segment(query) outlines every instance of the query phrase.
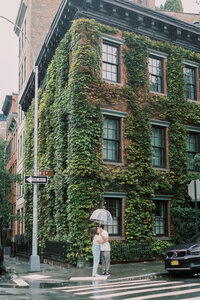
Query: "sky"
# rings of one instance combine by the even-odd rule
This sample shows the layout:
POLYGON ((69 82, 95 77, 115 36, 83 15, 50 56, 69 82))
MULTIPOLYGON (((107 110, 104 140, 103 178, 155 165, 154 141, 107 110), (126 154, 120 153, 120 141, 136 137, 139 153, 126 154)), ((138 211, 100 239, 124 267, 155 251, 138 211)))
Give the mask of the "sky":
MULTIPOLYGON (((6 95, 10 95, 14 92, 18 92, 18 39, 16 35, 13 30, 14 26, 5 20, 0 18, 0 34, 1 38, 0 49, 0 114, 1 110, 6 95)), ((15 23, 18 11, 21 0, 0 0, 0 15, 9 19, 15 23)))
MULTIPOLYGON (((0 18, 0 32, 1 36, 0 53, 0 114, 1 112, 2 105, 5 99, 6 95, 11 95, 13 91, 14 93, 18 92, 18 39, 16 35, 13 30, 13 25, 6 21, 0 18)), ((21 0, 0 0, 0 16, 6 17, 15 23, 21 0)), ((200 10, 200 5, 195 4, 196 0, 181 0, 184 8, 184 12, 189 12, 198 13, 200 10)), ((166 0, 156 0, 156 6, 160 6, 160 4, 164 4, 166 0)))
MULTIPOLYGON (((198 5, 196 4, 196 0, 182 0, 182 3, 184 11, 185 12, 198 13, 200 10, 200 5, 198 5)), ((158 5, 158 7, 162 4, 164 4, 166 0, 155 0, 156 4, 157 7, 158 5)))

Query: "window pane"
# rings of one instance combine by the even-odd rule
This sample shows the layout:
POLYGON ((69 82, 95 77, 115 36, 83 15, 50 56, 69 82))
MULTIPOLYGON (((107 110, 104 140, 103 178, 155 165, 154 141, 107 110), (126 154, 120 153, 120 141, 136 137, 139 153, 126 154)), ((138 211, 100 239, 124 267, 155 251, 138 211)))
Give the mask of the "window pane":
POLYGON ((120 161, 120 119, 105 117, 104 122, 104 139, 103 152, 103 156, 104 160, 115 161, 117 162, 120 161))
POLYGON ((184 68, 184 72, 186 88, 186 92, 185 94, 186 98, 193 100, 196 100, 196 78, 195 73, 196 75, 196 69, 192 67, 188 66, 185 66, 184 68))
POLYGON ((165 132, 165 127, 153 126, 153 133, 151 141, 152 139, 153 154, 152 163, 154 167, 165 167, 166 165, 166 151, 165 132))
POLYGON ((156 235, 167 235, 167 203, 163 201, 156 201, 155 221, 154 231, 156 235))
POLYGON ((117 46, 111 45, 104 42, 103 47, 102 60, 103 58, 103 79, 113 81, 117 83, 119 75, 118 77, 119 70, 118 65, 119 47, 117 46))
POLYGON ((199 153, 199 133, 193 132, 189 132, 188 139, 188 146, 187 144, 188 152, 188 169, 190 170, 197 171, 200 169, 192 164, 192 161, 197 153, 199 153))
POLYGON ((113 218, 113 224, 111 225, 106 225, 105 228, 111 236, 112 235, 121 235, 122 231, 122 227, 121 229, 122 223, 122 213, 121 209, 122 205, 122 200, 117 198, 105 198, 105 205, 106 209, 110 212, 113 218))
POLYGON ((149 74, 150 88, 152 91, 159 92, 163 92, 163 60, 161 59, 156 58, 152 57, 149 57, 149 74))

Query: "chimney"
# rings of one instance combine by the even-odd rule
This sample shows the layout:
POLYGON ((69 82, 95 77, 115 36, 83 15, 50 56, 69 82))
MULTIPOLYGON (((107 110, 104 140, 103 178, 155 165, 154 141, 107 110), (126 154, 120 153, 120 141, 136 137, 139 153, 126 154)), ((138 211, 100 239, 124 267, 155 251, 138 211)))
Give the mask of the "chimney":
POLYGON ((151 9, 155 9, 155 0, 128 0, 135 3, 141 5, 145 6, 151 9))

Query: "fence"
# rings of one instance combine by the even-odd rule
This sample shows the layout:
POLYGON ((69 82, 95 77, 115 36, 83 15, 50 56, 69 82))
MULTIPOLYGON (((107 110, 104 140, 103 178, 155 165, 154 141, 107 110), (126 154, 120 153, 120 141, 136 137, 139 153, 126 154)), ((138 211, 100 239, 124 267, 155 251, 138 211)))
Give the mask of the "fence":
POLYGON ((112 262, 123 262, 136 261, 144 259, 150 259, 153 257, 152 252, 152 248, 151 244, 146 244, 120 243, 111 243, 111 258, 112 262))
POLYGON ((23 234, 17 234, 14 239, 14 243, 12 243, 12 251, 11 249, 12 255, 21 255, 30 256, 31 254, 32 249, 32 245, 31 241, 26 241, 23 234))
POLYGON ((57 259, 61 260, 66 261, 67 250, 68 246, 67 248, 68 243, 67 242, 51 241, 46 241, 46 243, 44 253, 44 258, 48 258, 57 259))
MULTIPOLYGON (((148 259, 153 259, 152 250, 152 244, 147 244, 120 242, 111 242, 111 262, 128 262, 141 260, 148 259)), ((66 262, 69 245, 69 242, 51 241, 46 241, 43 256, 43 258, 47 258, 59 261, 66 262)), ((23 255, 30 256, 32 249, 31 242, 24 241, 24 237, 16 234, 14 246, 13 244, 14 255, 23 255)), ((38 251, 38 252, 40 256, 40 251, 38 251)))

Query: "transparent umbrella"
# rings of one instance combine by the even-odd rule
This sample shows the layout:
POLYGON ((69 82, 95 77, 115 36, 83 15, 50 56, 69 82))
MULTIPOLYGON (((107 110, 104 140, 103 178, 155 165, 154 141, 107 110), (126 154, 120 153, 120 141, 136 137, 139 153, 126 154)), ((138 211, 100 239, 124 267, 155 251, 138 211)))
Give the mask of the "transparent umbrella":
POLYGON ((112 225, 112 216, 110 212, 108 210, 104 209, 96 209, 92 214, 90 217, 90 220, 96 223, 106 225, 112 225))

